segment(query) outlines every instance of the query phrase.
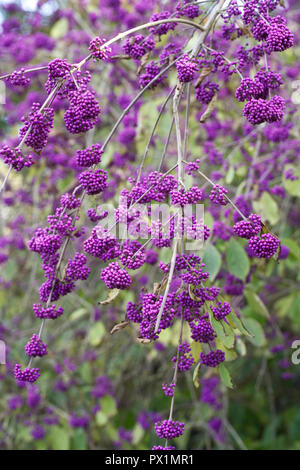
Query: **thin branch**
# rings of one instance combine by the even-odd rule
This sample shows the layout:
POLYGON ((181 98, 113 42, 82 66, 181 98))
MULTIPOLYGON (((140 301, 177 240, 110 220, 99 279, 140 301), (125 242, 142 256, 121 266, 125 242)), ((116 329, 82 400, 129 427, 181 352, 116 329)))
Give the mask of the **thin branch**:
POLYGON ((173 242, 173 250, 171 262, 170 267, 169 274, 166 287, 163 298, 157 318, 154 332, 157 333, 159 327, 163 312, 166 302, 170 287, 174 272, 175 268, 176 257, 178 246, 178 239, 174 239, 173 242))
POLYGON ((168 95, 163 104, 162 105, 156 120, 154 124, 153 128, 146 146, 142 160, 142 161, 139 167, 137 179, 137 183, 140 180, 141 174, 149 149, 151 142, 160 119, 176 87, 176 84, 171 90, 168 95))

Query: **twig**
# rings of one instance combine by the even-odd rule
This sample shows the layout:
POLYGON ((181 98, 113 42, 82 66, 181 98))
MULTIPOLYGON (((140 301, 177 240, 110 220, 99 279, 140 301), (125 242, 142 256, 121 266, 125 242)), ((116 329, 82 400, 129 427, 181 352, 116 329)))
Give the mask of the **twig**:
POLYGON ((171 283, 172 280, 175 267, 176 257, 178 245, 178 239, 174 239, 173 242, 173 250, 171 262, 170 267, 169 274, 166 287, 163 298, 157 318, 154 332, 157 333, 163 312, 165 306, 171 283))

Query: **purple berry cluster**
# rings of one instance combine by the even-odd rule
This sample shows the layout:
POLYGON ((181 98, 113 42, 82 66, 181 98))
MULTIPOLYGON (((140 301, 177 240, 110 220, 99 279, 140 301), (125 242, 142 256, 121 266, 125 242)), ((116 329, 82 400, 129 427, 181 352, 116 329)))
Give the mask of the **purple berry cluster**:
POLYGON ((195 61, 190 58, 188 54, 184 54, 182 58, 179 59, 176 63, 176 67, 179 81, 183 83, 185 83, 193 81, 199 69, 198 65, 195 61))
POLYGON ((162 83, 165 77, 165 75, 163 74, 159 76, 161 69, 159 65, 153 61, 150 61, 145 67, 144 73, 141 74, 139 80, 139 84, 141 88, 143 88, 147 86, 153 79, 155 79, 149 88, 153 89, 161 83, 162 83), (154 78, 157 77, 156 79, 154 78))
POLYGON ((180 17, 184 16, 191 19, 197 18, 202 13, 199 9, 199 5, 195 4, 194 4, 188 0, 184 0, 182 1, 177 3, 176 8, 176 17, 180 17))
POLYGON ((19 70, 13 71, 10 75, 10 76, 6 78, 7 83, 14 86, 21 87, 28 87, 30 84, 30 78, 26 75, 24 67, 19 70))
POLYGON ((201 354, 200 352, 200 363, 207 366, 212 368, 216 367, 221 363, 225 361, 225 353, 222 351, 218 349, 214 350, 216 351, 210 351, 210 352, 206 354, 202 352, 201 354))
POLYGON ((108 46, 103 46, 106 42, 105 38, 96 37, 90 42, 89 49, 89 50, 91 54, 95 61, 98 60, 102 60, 106 62, 110 60, 111 51, 112 52, 110 47, 108 46))
POLYGON ((170 195, 172 204, 176 206, 180 206, 182 207, 189 204, 196 204, 201 201, 203 200, 203 193, 201 189, 197 186, 193 186, 188 190, 183 189, 175 190, 171 191, 170 195))
POLYGON ((179 437, 183 435, 184 429, 184 423, 180 422, 181 421, 168 420, 164 420, 155 423, 155 431, 158 437, 162 439, 167 439, 167 440, 179 437))
POLYGON ((208 319, 208 315, 205 315, 202 317, 197 321, 190 322, 191 336, 191 338, 195 341, 203 343, 208 343, 214 340, 216 335, 213 329, 211 324, 208 319))
POLYGON ((107 172, 102 169, 98 169, 94 170, 88 170, 81 173, 78 178, 79 182, 88 195, 93 195, 98 194, 104 190, 107 186, 107 172))
POLYGON ((29 167, 34 163, 32 155, 24 156, 21 150, 17 148, 17 149, 10 148, 8 145, 3 145, 1 149, 0 150, 0 157, 6 165, 10 166, 17 171, 21 171, 24 167, 29 167))
POLYGON ((146 53, 154 49, 155 45, 155 42, 151 37, 145 38, 145 36, 140 34, 130 38, 127 38, 123 46, 123 51, 124 49, 125 54, 130 55, 133 59, 138 60, 142 58, 146 53))
POLYGON ((84 149, 77 150, 76 155, 76 162, 79 167, 90 167, 101 162, 101 158, 103 153, 103 151, 100 144, 93 144, 92 147, 84 149))
POLYGON ((52 108, 44 108, 42 112, 40 112, 40 103, 36 102, 32 104, 32 109, 27 118, 25 115, 21 120, 25 125, 21 128, 19 133, 21 138, 25 138, 26 145, 32 147, 35 151, 39 152, 47 145, 48 137, 51 128, 53 127, 54 111, 52 108))
POLYGON ((42 307, 44 306, 41 303, 37 304, 33 304, 33 310, 36 317, 42 319, 55 319, 59 317, 64 313, 64 309, 60 306, 58 307, 54 304, 51 305, 47 307, 42 307))
MULTIPOLYGON (((179 371, 189 371, 194 363, 194 359, 193 356, 191 352, 191 348, 188 343, 184 342, 178 346, 179 357, 177 366, 179 371)), ((172 357, 172 362, 175 363, 177 362, 177 356, 172 357)))
POLYGON ((85 240, 84 245, 84 251, 94 257, 98 258, 102 260, 108 260, 116 258, 120 255, 119 244, 114 236, 110 234, 108 230, 100 227, 95 227, 92 231, 90 237, 85 240))
POLYGON ((228 201, 226 200, 225 195, 227 195, 228 191, 227 189, 218 184, 215 184, 209 195, 209 199, 214 203, 220 205, 226 205, 228 201))
POLYGON ((256 257, 261 258, 270 258, 275 255, 278 249, 280 244, 279 240, 275 236, 270 233, 266 233, 261 235, 261 237, 255 236, 251 237, 249 240, 248 246, 251 251, 256 257))
POLYGON ((264 122, 270 123, 279 121, 283 118, 285 109, 285 100, 281 97, 275 94, 270 100, 258 99, 252 99, 245 105, 243 113, 249 122, 253 125, 260 124, 264 122))
POLYGON ((162 384, 162 389, 164 393, 166 396, 173 397, 176 386, 176 384, 174 383, 170 383, 169 385, 167 384, 162 384))
POLYGON ((219 90, 219 86, 218 84, 213 82, 208 81, 203 84, 199 85, 196 89, 196 99, 200 102, 205 104, 209 104, 218 90, 219 90))
POLYGON ((40 374, 40 370, 37 368, 25 368, 23 371, 20 364, 16 364, 14 370, 14 375, 16 379, 17 380, 21 382, 28 382, 32 383, 36 381, 39 378, 40 374))
POLYGON ((85 280, 89 277, 90 271, 89 267, 85 265, 87 261, 87 259, 85 255, 81 253, 77 252, 76 253, 73 259, 69 259, 66 269, 66 279, 75 281, 78 280, 85 280))
POLYGON ((216 306, 212 306, 210 307, 213 313, 215 318, 220 321, 220 320, 224 320, 225 317, 231 313, 231 307, 229 303, 227 302, 218 302, 217 301, 216 306))
POLYGON ((64 119, 65 123, 67 129, 70 133, 75 134, 86 132, 94 127, 96 123, 98 117, 100 113, 100 107, 95 97, 95 92, 88 90, 81 89, 74 91, 69 94, 70 106, 66 111, 64 115, 64 119))
POLYGON ((260 215, 254 214, 250 214, 248 218, 248 220, 243 220, 237 223, 233 226, 233 230, 235 234, 242 238, 250 239, 253 236, 259 234, 262 228, 261 219, 260 215))
MULTIPOLYGON (((176 22, 172 22, 168 23, 164 23, 159 25, 153 26, 149 28, 151 32, 158 35, 159 36, 161 36, 168 33, 170 30, 174 30, 176 26, 176 22)), ((153 14, 150 18, 150 22, 153 22, 170 18, 171 14, 169 11, 161 11, 163 12, 153 14)))
POLYGON ((140 242, 133 240, 125 240, 120 257, 120 260, 123 265, 129 269, 135 270, 140 268, 144 264, 146 260, 146 256, 145 249, 142 249, 142 245, 140 242))
POLYGON ((47 344, 42 342, 38 335, 34 334, 28 343, 26 344, 25 349, 26 354, 31 357, 41 357, 47 354, 47 344))
POLYGON ((128 288, 132 284, 132 280, 127 271, 121 268, 117 262, 112 262, 105 268, 101 272, 100 279, 104 281, 108 289, 113 289, 115 288, 123 290, 128 288))

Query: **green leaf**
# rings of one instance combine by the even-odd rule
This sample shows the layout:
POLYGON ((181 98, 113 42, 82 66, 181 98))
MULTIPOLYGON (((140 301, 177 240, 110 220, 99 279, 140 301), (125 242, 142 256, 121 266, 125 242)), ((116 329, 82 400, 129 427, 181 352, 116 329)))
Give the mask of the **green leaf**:
POLYGON ((247 275, 249 272, 250 266, 249 259, 243 247, 232 237, 227 245, 226 252, 226 258, 229 272, 240 279, 245 280, 247 275))
POLYGON ((113 416, 117 413, 117 409, 115 399, 109 395, 105 395, 101 400, 100 402, 101 406, 101 409, 105 415, 110 417, 113 416))
POLYGON ((106 424, 108 422, 109 418, 104 412, 100 410, 96 414, 96 422, 98 426, 102 426, 106 424))
POLYGON ((240 332, 246 336, 251 336, 252 334, 248 331, 247 330, 243 324, 243 323, 239 317, 237 316, 235 312, 231 312, 230 314, 226 316, 226 318, 229 323, 233 328, 236 327, 240 332))
POLYGON ((225 331, 225 337, 223 338, 222 339, 223 344, 228 348, 230 349, 233 348, 235 340, 235 336, 233 331, 231 327, 225 322, 222 319, 222 325, 225 331))
POLYGON ((14 279, 16 276, 18 272, 18 266, 16 262, 13 260, 11 259, 7 261, 5 265, 4 276, 5 274, 5 279, 9 281, 14 279))
POLYGON ((265 318, 269 319, 270 317, 269 313, 265 305, 258 295, 254 292, 248 289, 247 288, 244 292, 246 298, 249 305, 253 311, 253 313, 255 313, 265 318))
POLYGON ((51 447, 54 450, 69 450, 70 446, 70 439, 67 430, 58 426, 53 426, 48 437, 51 447))
POLYGON ((228 362, 236 359, 237 358, 237 354, 235 350, 226 347, 220 338, 216 338, 215 342, 216 346, 216 348, 222 350, 225 354, 225 361, 228 362))
POLYGON ((210 320, 212 326, 218 337, 223 338, 225 338, 226 335, 222 324, 220 321, 216 320, 212 313, 209 312, 210 320))
POLYGON ((120 289, 116 289, 110 289, 108 293, 107 297, 104 301, 98 302, 102 305, 104 305, 112 303, 116 298, 119 294, 120 293, 120 289))
POLYGON ((241 338, 237 338, 236 343, 236 349, 238 353, 242 356, 245 356, 247 352, 246 346, 244 342, 241 338))
POLYGON ((69 318, 71 322, 72 321, 75 321, 83 317, 87 313, 87 309, 83 308, 79 308, 73 312, 72 313, 69 318))
POLYGON ((76 429, 72 438, 72 448, 75 450, 85 450, 87 447, 87 436, 86 431, 81 428, 77 428, 79 429, 76 429))
POLYGON ((92 346, 98 346, 106 333, 106 332, 105 328, 102 322, 96 322, 91 328, 89 332, 88 340, 89 342, 92 346))
POLYGON ((230 166, 227 172, 225 179, 225 181, 227 185, 232 183, 233 179, 234 179, 235 171, 233 166, 230 166))
MULTIPOLYGON (((283 177, 283 185, 289 194, 296 197, 300 197, 300 188, 299 179, 294 180, 292 181, 288 179, 284 178, 284 175, 283 177)), ((294 166, 292 165, 285 165, 284 170, 283 174, 284 174, 286 170, 291 169, 293 170, 294 176, 300 178, 300 170, 294 166)))
POLYGON ((278 206, 276 202, 268 192, 264 191, 261 196, 259 200, 253 202, 253 206, 256 212, 260 214, 262 216, 263 220, 269 221, 272 225, 275 225, 279 220, 279 210, 278 206))
POLYGON ((205 211, 204 220, 205 225, 206 225, 211 229, 213 228, 214 220, 211 214, 209 213, 211 212, 205 211))
POLYGON ((55 39, 58 39, 64 36, 68 31, 69 26, 67 18, 61 18, 54 24, 50 31, 50 36, 55 39))
POLYGON ((243 320, 247 329, 252 333, 253 337, 248 338, 250 342, 254 345, 258 347, 262 347, 266 344, 266 340, 264 332, 262 327, 259 322, 252 318, 246 318, 243 320))
POLYGON ((201 343, 194 341, 192 341, 190 347, 191 345, 191 350, 193 357, 195 361, 195 362, 199 361, 200 354, 203 350, 201 343))
POLYGON ((202 364, 198 363, 195 368, 194 370, 193 377, 193 382, 195 387, 198 388, 199 388, 200 385, 199 380, 199 376, 201 365, 202 364))
POLYGON ((222 363, 220 364, 219 364, 218 368, 220 376, 221 379, 224 385, 229 388, 233 388, 233 386, 230 374, 228 370, 224 364, 222 363))
POLYGON ((277 301, 276 301, 274 305, 276 313, 279 317, 283 317, 287 315, 288 315, 294 301, 294 294, 291 294, 291 295, 283 297, 277 301))
POLYGON ((137 445, 141 440, 143 437, 145 432, 141 425, 137 423, 134 427, 133 429, 132 436, 132 443, 133 445, 137 445))
POLYGON ((300 247, 298 243, 294 240, 287 238, 285 238, 281 240, 281 245, 283 245, 287 246, 290 250, 290 255, 295 259, 300 260, 300 247))
POLYGON ((219 252, 214 245, 210 244, 208 244, 204 249, 202 256, 203 263, 204 263, 206 267, 205 270, 209 273, 210 277, 210 280, 213 281, 220 270, 222 261, 221 256, 219 252))

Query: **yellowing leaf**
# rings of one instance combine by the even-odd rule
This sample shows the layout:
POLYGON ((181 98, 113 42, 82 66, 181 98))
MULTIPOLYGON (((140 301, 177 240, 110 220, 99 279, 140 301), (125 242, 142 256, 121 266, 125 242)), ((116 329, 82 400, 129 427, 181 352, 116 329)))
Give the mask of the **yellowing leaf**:
POLYGON ((220 377, 224 385, 229 388, 233 388, 233 386, 230 374, 228 370, 224 364, 222 362, 218 367, 220 377))
POLYGON ((89 343, 93 346, 98 346, 103 338, 106 332, 105 328, 102 322, 96 322, 91 328, 89 332, 88 339, 89 343))
POLYGON ((120 291, 121 290, 114 288, 116 289, 111 289, 109 290, 107 298, 103 301, 99 302, 101 305, 104 305, 112 303, 115 298, 119 295, 120 291))
POLYGON ((254 292, 248 289, 246 289, 244 293, 248 303, 252 309, 254 313, 258 314, 264 317, 265 318, 269 318, 270 316, 268 311, 265 305, 258 295, 254 292))
POLYGON ((198 388, 199 388, 200 385, 199 380, 199 376, 201 364, 199 363, 198 363, 195 368, 194 370, 193 377, 193 382, 195 387, 198 388))
POLYGON ((259 213, 262 217, 262 219, 270 222, 270 224, 275 225, 279 220, 279 210, 278 206, 276 202, 268 192, 264 191, 261 196, 259 200, 253 202, 253 206, 256 212, 259 213))
POLYGON ((195 362, 199 361, 200 354, 203 350, 201 343, 193 341, 192 341, 190 345, 191 346, 191 350, 193 357, 195 361, 195 362))
POLYGON ((50 36, 55 39, 58 39, 64 36, 68 31, 68 29, 69 27, 67 18, 64 17, 64 18, 59 19, 53 26, 50 31, 50 36))

